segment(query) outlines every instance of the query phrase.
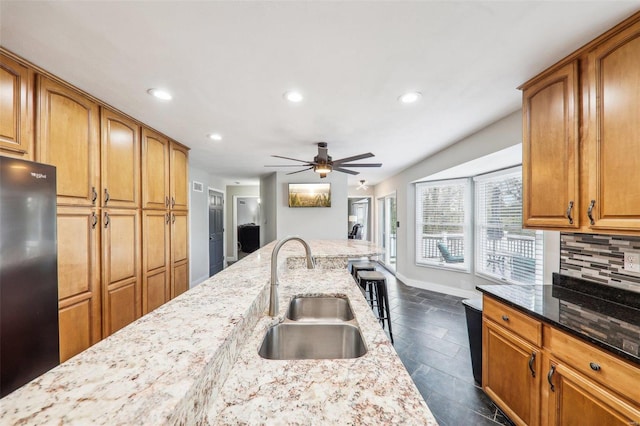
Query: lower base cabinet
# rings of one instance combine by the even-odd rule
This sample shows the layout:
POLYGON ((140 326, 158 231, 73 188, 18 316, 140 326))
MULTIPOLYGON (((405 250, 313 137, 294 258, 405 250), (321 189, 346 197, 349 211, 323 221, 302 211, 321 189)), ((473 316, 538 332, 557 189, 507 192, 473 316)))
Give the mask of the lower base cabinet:
POLYGON ((537 320, 513 309, 485 295, 483 318, 483 390, 516 425, 593 426, 640 426, 640 367, 631 363, 545 323, 538 334, 531 334, 532 327, 537 320), (541 346, 533 344, 536 340, 541 346))

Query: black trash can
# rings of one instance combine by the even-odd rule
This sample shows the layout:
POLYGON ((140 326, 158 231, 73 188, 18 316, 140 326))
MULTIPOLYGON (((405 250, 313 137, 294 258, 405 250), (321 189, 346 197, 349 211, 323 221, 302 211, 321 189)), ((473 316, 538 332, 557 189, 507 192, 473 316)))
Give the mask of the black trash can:
POLYGON ((462 301, 465 309, 469 341, 473 375, 476 382, 481 385, 482 383, 482 298, 477 299, 467 299, 462 301))

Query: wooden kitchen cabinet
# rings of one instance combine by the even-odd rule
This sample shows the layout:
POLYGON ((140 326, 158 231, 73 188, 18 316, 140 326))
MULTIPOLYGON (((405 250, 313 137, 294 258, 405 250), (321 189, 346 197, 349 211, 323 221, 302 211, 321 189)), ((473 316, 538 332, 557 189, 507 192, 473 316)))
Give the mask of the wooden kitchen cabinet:
MULTIPOLYGON (((586 378, 568 366, 552 359, 547 366, 546 381, 545 385, 547 397, 547 424, 560 426, 565 425, 598 426, 625 426, 640 424, 640 410, 611 392, 606 388, 586 378)), ((635 385, 637 390, 637 381, 635 385)))
POLYGON ((37 161, 57 166, 57 183, 58 205, 94 206, 97 202, 99 185, 99 110, 97 104, 78 92, 46 77, 39 75, 38 80, 38 91, 37 124, 38 144, 36 145, 37 161))
POLYGON ((579 222, 580 202, 578 184, 579 175, 578 160, 578 99, 578 63, 574 61, 551 73, 527 88, 523 92, 523 119, 524 123, 523 144, 523 223, 524 227, 536 228, 541 227, 578 228, 579 222))
POLYGON ((107 337, 141 316, 141 288, 140 241, 141 235, 139 210, 129 209, 102 209, 102 256, 103 322, 103 337, 107 337))
POLYGON ((169 186, 169 140, 160 134, 143 127, 142 132, 142 207, 146 209, 167 209, 170 207, 169 186))
POLYGON ((100 254, 99 237, 100 227, 98 214, 93 208, 57 207, 58 269, 60 360, 62 362, 98 342, 101 338, 100 254))
POLYGON ((189 286, 188 269, 189 256, 188 249, 189 242, 188 237, 188 212, 184 211, 171 211, 171 298, 174 298, 188 290, 189 286))
POLYGON ((640 12, 636 14, 526 83, 521 88, 523 92, 523 225, 528 228, 557 230, 561 231, 618 234, 640 234, 640 199, 637 194, 637 184, 640 180, 640 152, 638 145, 640 132, 640 12))
POLYGON ((33 160, 33 85, 34 76, 31 69, 0 52, 0 155, 8 156, 28 160, 33 160))
POLYGON ((640 22, 637 22, 594 47, 588 54, 586 64, 585 83, 589 93, 588 114, 585 118, 585 123, 589 130, 585 139, 589 164, 588 202, 593 206, 589 227, 595 230, 627 230, 640 231, 640 196, 637 191, 640 177, 640 22))
POLYGON ((178 143, 171 141, 170 146, 170 190, 171 204, 170 206, 172 210, 188 210, 188 149, 178 143))
POLYGON ((510 419, 518 425, 534 425, 539 424, 540 401, 540 385, 541 349, 525 340, 517 334, 501 327, 486 317, 483 320, 483 359, 482 382, 484 391, 505 413, 510 419))
POLYGON ((155 309, 170 300, 171 296, 170 282, 171 277, 170 258, 170 224, 171 218, 170 213, 162 210, 146 210, 142 212, 143 258, 142 307, 143 315, 155 309))
POLYGON ((136 122, 108 109, 103 107, 101 111, 101 172, 100 176, 101 184, 101 206, 106 207, 129 208, 140 208, 140 133, 139 126, 136 122))

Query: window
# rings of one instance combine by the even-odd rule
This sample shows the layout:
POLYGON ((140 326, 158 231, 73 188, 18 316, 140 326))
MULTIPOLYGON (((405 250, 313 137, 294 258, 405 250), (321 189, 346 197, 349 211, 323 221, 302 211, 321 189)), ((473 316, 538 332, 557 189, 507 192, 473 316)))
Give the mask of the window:
POLYGON ((542 262, 543 256, 542 231, 528 230, 522 229, 522 174, 521 167, 517 167, 486 175, 475 177, 475 239, 476 243, 475 258, 476 262, 475 269, 477 274, 513 283, 530 284, 542 283, 542 262))
POLYGON ((456 180, 416 183, 416 264, 421 265, 438 266, 448 268, 464 270, 469 270, 469 254, 467 254, 469 226, 471 213, 468 207, 470 200, 470 179, 458 179, 456 180))

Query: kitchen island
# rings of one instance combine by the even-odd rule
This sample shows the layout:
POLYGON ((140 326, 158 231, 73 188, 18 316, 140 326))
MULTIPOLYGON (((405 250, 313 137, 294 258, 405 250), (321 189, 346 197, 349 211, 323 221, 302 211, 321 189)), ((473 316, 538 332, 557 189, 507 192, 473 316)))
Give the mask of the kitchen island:
POLYGON ((277 318, 267 316, 272 243, 140 319, 0 400, 2 424, 368 424, 437 424, 345 266, 347 259, 380 255, 380 249, 366 242, 349 240, 333 241, 318 240, 309 242, 318 268, 314 270, 301 269, 297 259, 304 256, 302 245, 293 241, 283 246, 278 261, 280 280, 280 311, 277 318), (351 359, 278 361, 262 359, 257 352, 266 329, 282 319, 289 301, 295 295, 314 295, 318 294, 340 295, 348 297, 368 351, 362 357, 351 359))

